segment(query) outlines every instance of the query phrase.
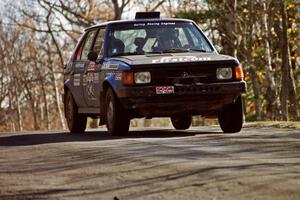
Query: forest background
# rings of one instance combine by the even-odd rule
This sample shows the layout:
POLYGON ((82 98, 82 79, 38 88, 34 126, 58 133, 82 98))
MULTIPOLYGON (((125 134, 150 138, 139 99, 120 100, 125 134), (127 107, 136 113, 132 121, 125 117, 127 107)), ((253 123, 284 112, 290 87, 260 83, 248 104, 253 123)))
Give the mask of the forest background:
MULTIPOLYGON (((245 121, 266 121, 273 120, 290 121, 299 121, 300 97, 300 0, 160 0, 28 0, 18 1, 2 0, 0 6, 0 131, 46 130, 66 128, 61 94, 63 93, 63 68, 75 46, 84 28, 105 21, 123 19, 133 19, 135 11, 160 11, 162 17, 188 18, 194 20, 202 29, 213 43, 221 47, 221 53, 237 57, 243 65, 248 91, 244 98, 245 121)), ((94 127, 96 123, 91 119, 89 126, 94 127)), ((149 125, 149 120, 145 125, 149 125)))

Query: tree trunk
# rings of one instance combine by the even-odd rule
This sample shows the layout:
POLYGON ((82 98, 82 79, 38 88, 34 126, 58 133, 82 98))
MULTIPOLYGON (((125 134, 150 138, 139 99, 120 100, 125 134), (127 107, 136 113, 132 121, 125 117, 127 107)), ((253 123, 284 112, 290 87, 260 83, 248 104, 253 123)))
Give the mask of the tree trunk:
POLYGON ((277 96, 276 92, 276 88, 272 67, 272 61, 270 48, 269 37, 268 25, 267 16, 268 18, 267 11, 267 6, 265 2, 263 2, 263 13, 262 24, 263 30, 262 30, 264 42, 265 52, 265 58, 266 66, 265 64, 266 78, 265 76, 266 82, 266 88, 267 86, 266 93, 266 114, 268 119, 271 119, 273 120, 277 117, 276 112, 279 105, 278 104, 277 96))
POLYGON ((51 78, 53 81, 53 88, 55 99, 55 101, 59 115, 60 123, 62 128, 65 129, 66 129, 66 127, 64 119, 64 113, 61 107, 62 103, 60 100, 60 96, 58 83, 56 79, 55 75, 52 70, 51 74, 51 78))
POLYGON ((249 66, 249 71, 250 77, 252 81, 253 85, 254 101, 256 116, 256 120, 259 121, 262 119, 261 114, 261 109, 259 97, 260 95, 260 87, 257 75, 253 66, 249 66))
POLYGON ((114 9, 114 15, 115 13, 114 18, 114 20, 120 20, 121 18, 122 13, 122 9, 119 5, 118 0, 112 0, 113 5, 114 9))
POLYGON ((46 129, 49 130, 50 130, 50 123, 49 119, 48 104, 46 94, 45 84, 44 82, 44 78, 41 73, 39 68, 37 66, 37 62, 34 62, 34 67, 37 72, 39 82, 40 82, 41 91, 43 100, 45 106, 42 108, 44 113, 45 113, 46 129))
MULTIPOLYGON (((253 66, 253 60, 252 56, 253 46, 253 37, 249 37, 248 39, 247 46, 248 51, 247 52, 247 56, 248 68, 250 76, 252 83, 252 87, 254 95, 254 105, 256 116, 256 120, 259 121, 261 120, 261 109, 259 97, 260 95, 260 87, 257 75, 253 66)), ((249 32, 249 36, 253 34, 253 10, 253 1, 250 0, 250 6, 249 10, 250 14, 249 32)))
POLYGON ((23 131, 23 125, 22 112, 20 102, 18 90, 18 88, 15 88, 16 101, 17 107, 17 115, 18 125, 19 131, 23 131))
POLYGON ((224 53, 228 55, 235 56, 236 58, 236 52, 237 54, 236 47, 236 39, 235 35, 236 27, 235 11, 237 7, 237 3, 236 0, 229 0, 228 2, 224 3, 223 2, 225 10, 224 13, 224 17, 220 18, 219 30, 221 37, 222 46, 224 47, 224 53))
POLYGON ((298 117, 297 105, 296 98, 296 88, 292 70, 290 63, 290 56, 288 42, 287 28, 288 30, 287 19, 286 2, 285 0, 281 0, 281 6, 282 24, 282 28, 280 40, 281 46, 282 61, 281 72, 282 72, 281 87, 280 99, 281 103, 282 115, 284 120, 288 120, 289 118, 288 101, 289 99, 291 119, 297 119, 298 117))
POLYGON ((53 67, 53 64, 51 52, 51 48, 49 44, 47 44, 48 48, 48 64, 47 66, 50 72, 51 73, 49 73, 52 84, 53 90, 53 94, 55 99, 54 103, 55 102, 59 116, 61 128, 66 129, 66 127, 64 119, 64 113, 61 107, 60 95, 59 91, 59 87, 56 79, 55 74, 53 67))

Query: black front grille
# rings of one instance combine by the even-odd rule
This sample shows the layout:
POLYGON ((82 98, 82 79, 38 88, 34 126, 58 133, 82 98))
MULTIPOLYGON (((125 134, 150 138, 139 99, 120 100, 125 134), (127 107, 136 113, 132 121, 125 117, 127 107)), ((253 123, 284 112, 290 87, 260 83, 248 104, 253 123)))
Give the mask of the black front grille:
POLYGON ((175 93, 180 95, 185 94, 203 94, 214 93, 218 91, 219 91, 220 87, 218 86, 208 86, 202 85, 204 86, 190 86, 176 87, 175 89, 175 93))
POLYGON ((152 78, 152 84, 155 85, 179 85, 177 86, 186 85, 197 85, 205 83, 209 83, 228 82, 233 80, 234 79, 225 80, 227 81, 221 80, 221 81, 216 78, 216 68, 220 67, 224 67, 222 66, 194 66, 190 67, 180 66, 179 67, 169 68, 165 69, 164 67, 160 67, 159 69, 155 69, 151 70, 152 78))

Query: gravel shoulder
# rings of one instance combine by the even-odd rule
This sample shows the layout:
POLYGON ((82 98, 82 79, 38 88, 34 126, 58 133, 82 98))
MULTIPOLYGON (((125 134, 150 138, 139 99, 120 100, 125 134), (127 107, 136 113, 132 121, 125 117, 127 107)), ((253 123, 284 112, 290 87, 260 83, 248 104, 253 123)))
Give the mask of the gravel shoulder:
POLYGON ((300 122, 298 121, 263 121, 259 122, 250 122, 246 123, 244 127, 255 127, 259 128, 263 127, 284 128, 296 129, 300 130, 300 122))
POLYGON ((111 137, 107 135, 105 129, 89 130, 86 134, 79 135, 56 131, 50 132, 5 133, 0 134, 0 199, 134 199, 228 199, 262 199, 266 200, 287 199, 300 199, 300 131, 296 129, 289 129, 246 127, 238 134, 222 134, 217 126, 193 128, 186 131, 177 131, 165 128, 159 129, 133 129, 130 136, 125 138, 111 137))

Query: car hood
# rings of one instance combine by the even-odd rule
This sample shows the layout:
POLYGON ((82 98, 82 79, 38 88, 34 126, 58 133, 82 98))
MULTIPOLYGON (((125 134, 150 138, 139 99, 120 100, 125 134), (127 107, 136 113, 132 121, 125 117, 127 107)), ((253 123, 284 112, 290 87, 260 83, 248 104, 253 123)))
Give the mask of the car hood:
POLYGON ((131 66, 148 65, 176 64, 185 63, 192 63, 215 64, 219 63, 226 64, 239 64, 238 60, 235 58, 230 56, 213 53, 193 52, 187 52, 185 53, 171 53, 157 54, 135 55, 126 56, 114 57, 110 60, 117 60, 126 63, 131 66))

